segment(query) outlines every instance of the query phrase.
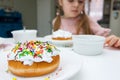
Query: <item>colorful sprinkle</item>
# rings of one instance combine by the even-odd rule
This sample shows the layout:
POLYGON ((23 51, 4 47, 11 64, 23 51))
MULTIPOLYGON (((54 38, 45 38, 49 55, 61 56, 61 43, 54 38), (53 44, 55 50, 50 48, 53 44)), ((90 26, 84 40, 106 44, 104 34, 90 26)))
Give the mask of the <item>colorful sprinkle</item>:
MULTIPOLYGON (((13 53, 14 53, 15 57, 15 59, 19 59, 26 56, 32 56, 34 58, 38 58, 36 57, 42 58, 43 56, 42 55, 49 53, 49 54, 53 54, 53 51, 58 51, 59 52, 57 48, 53 45, 47 42, 35 41, 26 41, 26 42, 22 44, 23 43, 17 43, 13 49, 12 50, 10 54, 13 53)), ((6 56, 9 58, 10 55, 6 56)))
POLYGON ((15 78, 15 77, 11 79, 13 80, 18 80, 15 78))
POLYGON ((45 78, 44 80, 51 80, 49 78, 45 78))
POLYGON ((60 51, 53 45, 47 42, 35 41, 27 41, 23 43, 17 43, 15 46, 7 56, 8 59, 16 60, 24 62, 26 59, 23 58, 27 58, 29 62, 36 61, 46 61, 43 59, 48 59, 45 57, 51 57, 55 55, 58 55, 60 51))

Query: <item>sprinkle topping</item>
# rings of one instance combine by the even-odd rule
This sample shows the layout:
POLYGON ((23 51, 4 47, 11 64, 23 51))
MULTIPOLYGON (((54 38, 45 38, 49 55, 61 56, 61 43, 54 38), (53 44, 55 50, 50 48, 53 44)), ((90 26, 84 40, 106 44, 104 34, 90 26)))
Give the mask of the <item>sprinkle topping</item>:
POLYGON ((24 62, 25 65, 28 65, 26 64, 32 65, 33 62, 38 62, 45 61, 50 63, 51 61, 52 63, 52 56, 54 56, 58 55, 59 51, 55 46, 47 42, 37 41, 29 41, 28 43, 28 41, 24 43, 20 43, 18 42, 8 55, 9 56, 7 56, 9 60, 15 60, 24 62))

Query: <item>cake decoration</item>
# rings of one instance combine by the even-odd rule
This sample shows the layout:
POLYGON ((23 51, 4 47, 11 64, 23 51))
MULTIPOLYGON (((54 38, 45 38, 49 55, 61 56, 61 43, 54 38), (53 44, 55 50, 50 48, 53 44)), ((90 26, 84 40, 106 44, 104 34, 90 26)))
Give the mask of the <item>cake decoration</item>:
POLYGON ((35 62, 40 62, 44 61, 49 63, 52 62, 52 56, 55 56, 59 54, 57 53, 61 52, 53 45, 47 42, 37 41, 29 41, 28 43, 28 41, 24 43, 20 43, 18 42, 8 55, 8 57, 7 55, 8 60, 14 60, 23 62, 24 65, 32 65, 34 61, 35 62))
POLYGON ((44 80, 51 80, 49 78, 45 78, 44 80))
POLYGON ((64 40, 65 39, 65 40, 68 40, 72 38, 72 33, 69 32, 64 30, 61 30, 61 29, 58 30, 54 32, 53 32, 53 34, 52 34, 52 39, 54 39, 57 40, 59 38, 61 40, 63 39, 64 40), (60 38, 61 38, 61 39, 60 38))
POLYGON ((12 79, 13 80, 17 80, 14 76, 12 79))

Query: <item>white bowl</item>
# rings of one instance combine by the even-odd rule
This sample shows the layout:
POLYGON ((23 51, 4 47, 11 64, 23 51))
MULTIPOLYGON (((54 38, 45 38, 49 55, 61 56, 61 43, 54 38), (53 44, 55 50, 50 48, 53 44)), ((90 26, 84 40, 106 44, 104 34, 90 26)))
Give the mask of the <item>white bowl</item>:
POLYGON ((94 35, 73 35, 73 48, 76 53, 84 55, 97 55, 102 53, 103 52, 103 48, 105 40, 105 37, 94 35))
POLYGON ((14 37, 15 42, 23 42, 31 40, 35 40, 37 37, 37 30, 16 30, 11 32, 13 35, 13 39, 14 37))

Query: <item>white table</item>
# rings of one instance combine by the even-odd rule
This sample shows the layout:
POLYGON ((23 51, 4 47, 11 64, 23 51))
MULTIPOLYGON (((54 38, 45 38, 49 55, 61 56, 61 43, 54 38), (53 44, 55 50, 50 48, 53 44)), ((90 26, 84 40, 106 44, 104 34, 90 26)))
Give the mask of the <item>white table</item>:
MULTIPOLYGON (((95 56, 88 56, 80 55, 79 57, 83 60, 83 64, 81 70, 78 72, 80 73, 78 73, 70 79, 68 80, 120 80, 120 49, 106 48, 104 48, 104 50, 103 54, 95 56)), ((13 42, 13 39, 11 38, 7 39, 5 39, 6 41, 4 42, 10 41, 8 42, 13 42)), ((64 50, 69 50, 73 51, 72 50, 71 48, 66 48, 65 46, 64 50)))
POLYGON ((83 65, 79 73, 77 74, 72 78, 69 80, 120 80, 120 49, 106 48, 105 47, 104 52, 102 55, 92 56, 86 56, 80 55, 80 58, 84 59, 83 60, 83 65))

